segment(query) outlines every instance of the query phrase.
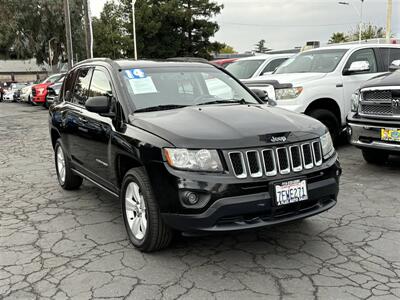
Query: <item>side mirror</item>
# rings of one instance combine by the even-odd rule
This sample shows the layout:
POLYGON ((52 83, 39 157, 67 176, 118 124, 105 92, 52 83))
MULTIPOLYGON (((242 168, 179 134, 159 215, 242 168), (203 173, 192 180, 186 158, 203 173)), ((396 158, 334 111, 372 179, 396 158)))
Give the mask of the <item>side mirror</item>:
POLYGON ((400 69, 400 60, 395 60, 390 64, 389 69, 390 70, 388 71, 393 72, 400 69))
POLYGON ((352 62, 350 66, 346 71, 345 69, 345 74, 350 75, 348 74, 364 72, 370 71, 370 65, 368 61, 354 61, 356 62, 352 62))
POLYGON ((262 102, 267 103, 272 106, 276 106, 277 104, 278 103, 274 100, 269 98, 268 93, 266 91, 259 89, 251 89, 251 90, 262 102))
POLYGON ((107 96, 95 96, 97 97, 92 97, 87 100, 85 104, 85 107, 88 111, 100 114, 106 114, 110 112, 111 101, 110 100, 111 98, 107 96))

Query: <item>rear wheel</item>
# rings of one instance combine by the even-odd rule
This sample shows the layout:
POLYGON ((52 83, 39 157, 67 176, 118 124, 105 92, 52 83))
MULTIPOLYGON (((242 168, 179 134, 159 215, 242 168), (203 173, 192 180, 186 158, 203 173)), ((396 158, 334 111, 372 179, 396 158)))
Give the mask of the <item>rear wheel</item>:
POLYGON ((130 240, 134 246, 144 252, 149 252, 159 250, 165 248, 170 244, 173 235, 171 230, 162 220, 158 205, 153 193, 151 185, 146 171, 142 168, 135 168, 128 171, 123 180, 120 196, 123 217, 125 226, 130 240))
POLYGON ((362 154, 366 162, 367 162, 371 164, 383 164, 388 160, 389 156, 390 155, 386 152, 381 150, 369 149, 362 149, 362 154))
POLYGON ((71 190, 78 189, 81 185, 83 181, 81 177, 74 174, 71 168, 70 162, 63 147, 60 139, 58 139, 55 145, 54 152, 55 150, 55 163, 57 175, 58 180, 61 187, 66 190, 71 190))
POLYGON ((328 110, 324 109, 314 109, 306 114, 318 120, 324 124, 328 129, 331 135, 333 140, 337 140, 339 136, 340 132, 340 123, 338 119, 335 115, 335 114, 328 110))

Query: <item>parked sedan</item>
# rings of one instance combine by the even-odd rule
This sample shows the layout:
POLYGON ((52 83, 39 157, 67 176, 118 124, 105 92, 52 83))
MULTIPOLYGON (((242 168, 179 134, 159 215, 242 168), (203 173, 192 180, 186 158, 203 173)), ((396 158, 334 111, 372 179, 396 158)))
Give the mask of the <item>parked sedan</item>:
POLYGON ((13 102, 14 100, 14 92, 11 90, 5 90, 5 92, 3 96, 3 101, 13 102))
POLYGON ((230 73, 240 80, 253 78, 271 73, 285 61, 295 55, 290 53, 284 54, 269 54, 250 57, 240 59, 230 64, 226 68, 230 73))
POLYGON ((21 89, 20 98, 20 100, 21 102, 32 103, 32 85, 29 85, 21 89))
POLYGON ((20 101, 21 92, 22 88, 26 87, 28 85, 25 83, 16 83, 11 85, 12 90, 14 93, 14 101, 20 101))

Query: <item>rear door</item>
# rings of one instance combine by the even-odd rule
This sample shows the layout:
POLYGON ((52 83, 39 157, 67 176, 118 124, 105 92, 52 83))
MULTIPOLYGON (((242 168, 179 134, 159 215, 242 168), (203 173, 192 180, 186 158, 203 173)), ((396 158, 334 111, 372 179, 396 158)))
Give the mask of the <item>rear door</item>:
POLYGON ((362 83, 373 77, 378 75, 380 71, 378 67, 377 55, 375 49, 371 48, 366 48, 357 50, 351 54, 346 63, 342 71, 348 69, 353 62, 360 61, 368 61, 370 66, 370 70, 363 72, 358 73, 354 73, 346 75, 343 74, 343 84, 344 110, 343 112, 345 116, 350 112, 351 106, 351 95, 360 87, 362 83))

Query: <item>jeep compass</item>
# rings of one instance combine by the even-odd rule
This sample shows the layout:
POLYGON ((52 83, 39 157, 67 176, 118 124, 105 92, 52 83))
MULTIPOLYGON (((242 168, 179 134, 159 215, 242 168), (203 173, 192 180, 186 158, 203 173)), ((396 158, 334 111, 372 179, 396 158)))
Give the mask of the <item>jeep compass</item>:
POLYGON ((341 170, 331 138, 325 126, 315 119, 269 105, 256 96, 260 91, 251 91, 221 68, 205 63, 181 62, 165 62, 95 59, 79 63, 67 75, 60 92, 59 103, 51 107, 49 121, 52 144, 55 152, 55 164, 59 183, 65 190, 78 189, 83 179, 87 179, 105 191, 120 199, 125 227, 133 245, 143 251, 154 251, 168 246, 174 233, 200 234, 253 229, 309 217, 330 209, 336 204, 341 170))

